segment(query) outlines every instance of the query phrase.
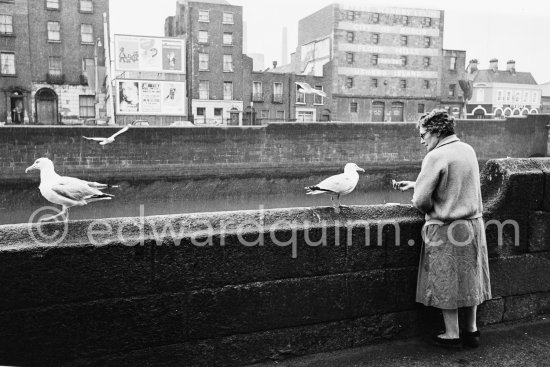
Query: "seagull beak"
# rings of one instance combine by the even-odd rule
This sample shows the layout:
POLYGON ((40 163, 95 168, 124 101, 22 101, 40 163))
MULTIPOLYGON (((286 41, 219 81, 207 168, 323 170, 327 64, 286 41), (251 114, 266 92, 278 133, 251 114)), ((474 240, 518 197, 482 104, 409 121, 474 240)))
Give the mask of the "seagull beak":
POLYGON ((366 171, 362 168, 358 167, 357 170, 357 171, 364 172, 366 171))
POLYGON ((25 173, 28 173, 29 171, 37 169, 37 168, 34 164, 32 165, 27 168, 26 167, 25 173))

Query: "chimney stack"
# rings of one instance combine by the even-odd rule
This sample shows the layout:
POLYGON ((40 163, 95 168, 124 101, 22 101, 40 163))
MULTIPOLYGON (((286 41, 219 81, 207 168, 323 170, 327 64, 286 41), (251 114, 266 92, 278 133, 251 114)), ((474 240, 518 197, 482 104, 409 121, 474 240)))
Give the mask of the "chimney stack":
POLYGON ((493 71, 493 72, 497 72, 498 70, 498 59, 494 58, 490 60, 490 69, 494 70, 493 71))
POLYGON ((478 61, 477 59, 473 59, 469 61, 468 70, 470 74, 472 74, 478 70, 478 61))
POLYGON ((515 73, 515 61, 513 60, 509 60, 507 63, 507 71, 508 71, 513 74, 515 73))
POLYGON ((272 63, 273 65, 274 70, 277 66, 277 61, 273 61, 272 63))

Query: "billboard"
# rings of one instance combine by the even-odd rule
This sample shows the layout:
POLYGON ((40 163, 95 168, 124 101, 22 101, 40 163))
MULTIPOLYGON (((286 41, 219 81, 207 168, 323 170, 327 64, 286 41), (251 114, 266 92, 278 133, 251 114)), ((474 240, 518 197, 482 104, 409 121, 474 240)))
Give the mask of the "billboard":
POLYGON ((186 93, 185 82, 159 81, 133 80, 122 80, 118 79, 116 87, 117 113, 123 115, 177 115, 182 116, 187 115, 186 104, 186 93))
POLYGON ((118 71, 134 71, 153 72, 176 73, 185 74, 185 40, 180 38, 164 38, 140 36, 135 36, 115 35, 114 39, 115 43, 115 69, 118 71))

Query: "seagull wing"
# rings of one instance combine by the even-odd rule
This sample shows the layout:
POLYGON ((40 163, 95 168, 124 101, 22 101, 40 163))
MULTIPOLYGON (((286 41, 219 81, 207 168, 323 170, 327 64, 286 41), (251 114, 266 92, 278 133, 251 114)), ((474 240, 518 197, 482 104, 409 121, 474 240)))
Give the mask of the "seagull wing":
POLYGON ((101 142, 105 141, 108 138, 96 137, 89 137, 81 136, 84 138, 90 140, 101 142))
POLYGON ((356 183, 354 181, 349 175, 343 173, 336 175, 332 176, 324 180, 317 185, 316 185, 319 189, 323 190, 330 191, 337 193, 342 193, 347 191, 354 187, 356 183))
POLYGON ((110 135, 109 139, 113 139, 119 135, 129 130, 129 126, 126 126, 120 130, 111 136, 110 135))
POLYGON ((89 186, 87 182, 76 178, 70 177, 61 177, 56 183, 52 185, 52 191, 59 195, 72 200, 80 201, 94 195, 102 195, 103 193, 97 189, 89 186))

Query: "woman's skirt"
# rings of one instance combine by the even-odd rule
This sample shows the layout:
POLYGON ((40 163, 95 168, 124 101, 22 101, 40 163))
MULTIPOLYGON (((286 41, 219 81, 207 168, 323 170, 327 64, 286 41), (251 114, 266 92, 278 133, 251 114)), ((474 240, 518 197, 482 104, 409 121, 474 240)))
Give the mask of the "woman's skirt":
POLYGON ((425 305, 445 309, 453 309, 478 305, 487 300, 491 299, 491 292, 484 222, 482 218, 458 220, 451 223, 427 224, 423 227, 424 246, 422 248, 418 275, 416 301, 425 305))

